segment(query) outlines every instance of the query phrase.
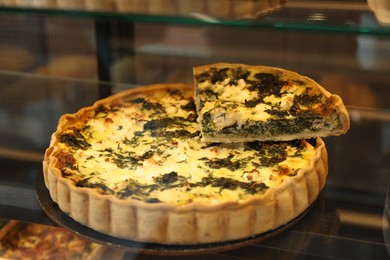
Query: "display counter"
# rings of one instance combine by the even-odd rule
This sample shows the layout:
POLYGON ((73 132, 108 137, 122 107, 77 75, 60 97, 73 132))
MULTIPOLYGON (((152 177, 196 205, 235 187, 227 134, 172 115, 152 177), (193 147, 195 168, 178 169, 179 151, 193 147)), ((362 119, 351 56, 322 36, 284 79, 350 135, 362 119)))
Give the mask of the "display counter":
POLYGON ((276 259, 388 259, 390 255, 390 101, 390 28, 377 12, 384 10, 378 1, 267 1, 267 5, 260 5, 261 1, 150 1, 140 9, 135 1, 66 1, 75 5, 65 6, 59 1, 3 1, 0 5, 0 52, 5 61, 0 63, 0 217, 6 221, 14 220, 65 229, 88 241, 99 244, 106 249, 105 254, 124 259, 194 259, 276 259), (46 193, 42 180, 42 162, 44 152, 62 114, 75 112, 99 99, 122 90, 148 84, 166 82, 192 82, 191 67, 220 61, 253 64, 263 64, 290 69, 313 78, 332 92, 339 94, 344 100, 351 117, 351 128, 345 136, 325 138, 329 159, 329 174, 325 188, 314 204, 295 221, 281 231, 229 243, 185 247, 110 240, 56 217, 54 203, 43 207, 42 197, 37 196, 37 192, 46 193), (228 10, 213 11, 215 6, 230 6, 228 10), (90 3, 102 3, 98 7, 90 3))

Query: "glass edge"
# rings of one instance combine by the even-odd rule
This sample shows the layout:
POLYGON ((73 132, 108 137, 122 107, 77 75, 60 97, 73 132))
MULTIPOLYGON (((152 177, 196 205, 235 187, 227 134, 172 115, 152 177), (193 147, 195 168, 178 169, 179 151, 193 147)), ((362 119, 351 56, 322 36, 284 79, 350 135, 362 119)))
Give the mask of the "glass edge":
POLYGON ((284 30, 305 31, 310 31, 336 33, 341 33, 364 34, 371 35, 390 36, 390 27, 382 26, 362 26, 358 25, 330 24, 321 24, 298 22, 291 22, 273 21, 258 19, 215 18, 210 16, 202 15, 160 15, 138 14, 114 12, 79 10, 66 10, 39 8, 18 7, 0 6, 0 14, 17 15, 32 15, 53 16, 70 17, 100 20, 115 20, 131 22, 156 23, 175 24, 202 26, 225 26, 251 28, 264 28, 284 30))

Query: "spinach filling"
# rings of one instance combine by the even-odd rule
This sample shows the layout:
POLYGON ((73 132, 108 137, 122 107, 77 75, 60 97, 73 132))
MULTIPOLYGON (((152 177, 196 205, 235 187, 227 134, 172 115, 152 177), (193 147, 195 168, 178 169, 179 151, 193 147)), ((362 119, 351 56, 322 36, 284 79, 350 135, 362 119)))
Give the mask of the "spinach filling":
POLYGON ((227 68, 210 68, 210 70, 199 75, 196 75, 195 78, 197 81, 201 83, 206 81, 210 81, 210 83, 214 84, 219 82, 223 82, 225 79, 229 78, 230 80, 228 84, 232 85, 236 85, 238 80, 241 79, 247 80, 248 76, 250 75, 250 71, 240 67, 239 67, 235 69, 227 68))
POLYGON ((246 144, 247 148, 245 149, 249 149, 254 150, 259 154, 259 164, 255 163, 252 164, 257 167, 269 167, 274 166, 283 161, 286 160, 287 156, 286 148, 289 146, 293 146, 293 143, 289 142, 261 142, 255 141, 257 142, 251 142, 246 144))
POLYGON ((162 118, 154 119, 149 121, 144 124, 143 129, 145 131, 149 130, 152 131, 165 128, 171 128, 177 126, 185 126, 188 122, 189 121, 185 118, 181 117, 176 117, 172 118, 168 117, 164 117, 162 118))
POLYGON ((149 194, 153 191, 158 189, 158 185, 156 184, 142 184, 136 181, 132 180, 128 180, 126 187, 119 191, 115 194, 121 199, 125 199, 131 197, 131 198, 141 200, 150 203, 156 203, 161 202, 156 198, 150 197, 149 194))
POLYGON ((198 95, 202 98, 200 98, 198 106, 198 110, 202 110, 206 102, 206 100, 217 100, 218 98, 218 93, 215 92, 209 88, 205 88, 207 89, 200 89, 198 95))
POLYGON ((202 131, 206 133, 213 133, 215 131, 214 128, 214 124, 211 115, 210 111, 208 111, 203 114, 201 125, 202 125, 202 131))
POLYGON ((76 182, 76 187, 84 187, 93 188, 100 191, 103 194, 115 194, 115 192, 107 187, 105 184, 99 183, 93 183, 89 182, 90 177, 85 179, 83 179, 76 182))
POLYGON ((186 111, 190 111, 188 112, 192 111, 194 112, 196 111, 196 107, 195 103, 193 99, 191 99, 186 105, 182 105, 181 108, 182 109, 186 111))
MULTIPOLYGON (((186 177, 180 176, 177 172, 173 171, 154 178, 152 184, 143 184, 137 181, 129 179, 126 183, 125 187, 118 191, 113 190, 101 183, 90 181, 93 176, 75 181, 77 187, 87 187, 94 188, 105 194, 114 194, 122 199, 131 198, 140 200, 150 203, 162 203, 159 199, 150 194, 155 191, 161 191, 171 189, 183 189, 189 191, 193 188, 200 187, 210 187, 219 188, 219 192, 226 190, 232 190, 241 189, 244 193, 249 194, 261 193, 268 189, 265 183, 249 182, 245 182, 226 177, 215 177, 211 175, 202 178, 201 181, 190 183, 186 177)), ((123 145, 136 146, 145 134, 170 141, 175 138, 193 138, 201 135, 199 131, 193 133, 184 129, 192 122, 187 118, 178 117, 170 118, 166 118, 162 117, 146 122, 143 127, 144 131, 134 132, 134 136, 130 139, 125 137, 118 147, 106 149, 100 152, 120 168, 125 168, 134 169, 142 164, 142 161, 152 158, 155 153, 162 153, 163 149, 159 150, 157 146, 150 146, 150 149, 142 154, 137 154, 123 150, 123 145), (183 129, 175 130, 169 128, 179 127, 183 127, 183 129)), ((219 158, 209 159, 205 157, 201 158, 205 165, 212 169, 219 169, 224 168, 234 171, 244 167, 250 160, 255 167, 272 166, 284 160, 287 155, 285 150, 287 145, 299 148, 303 144, 297 141, 293 142, 277 143, 257 142, 247 143, 245 149, 251 149, 256 151, 260 158, 258 163, 248 159, 235 160, 233 155, 223 158, 219 158)), ((88 132, 87 128, 79 130, 74 130, 70 133, 64 134, 59 137, 60 141, 75 149, 87 149, 90 145, 85 137, 88 132)), ((160 113, 164 113, 163 109, 158 104, 141 99, 129 101, 133 103, 142 104, 142 109, 152 110, 160 113)), ((100 116, 106 115, 111 108, 101 107, 94 112, 100 116)), ((192 101, 180 108, 190 111, 195 109, 192 101)), ((69 161, 62 170, 65 176, 67 169, 72 169, 72 161, 69 161)), ((202 149, 220 145, 219 144, 206 144, 202 149)), ((210 115, 206 113, 203 120, 211 120, 210 115)), ((238 127, 231 127, 233 131, 248 131, 244 129, 235 129, 238 127)), ((244 74, 239 77, 248 77, 244 74)), ((248 128, 250 130, 255 131, 255 129, 248 128)), ((214 79, 218 78, 220 76, 215 76, 214 79)), ((250 126, 258 128, 260 126, 250 126)), ((222 73, 231 73, 227 71, 222 73)))
MULTIPOLYGON (((310 108, 314 105, 323 102, 323 96, 319 94, 310 95, 306 93, 304 94, 295 96, 291 107, 287 110, 280 110, 275 105, 272 109, 264 110, 273 116, 265 122, 248 122, 242 125, 235 124, 224 128, 216 132, 210 110, 204 113, 202 119, 203 133, 219 135, 237 135, 250 136, 256 134, 272 135, 291 134, 299 133, 304 130, 318 131, 318 124, 321 120, 321 115, 310 108), (288 119, 289 115, 296 118, 288 119)), ((281 79, 280 75, 273 73, 258 73, 254 74, 253 78, 249 79, 250 72, 242 68, 232 69, 219 69, 213 68, 209 71, 198 76, 198 81, 202 82, 208 80, 213 84, 217 82, 221 82, 227 78, 231 79, 229 84, 237 84, 237 79, 244 79, 249 85, 249 91, 257 91, 257 97, 250 100, 245 100, 243 105, 250 108, 254 107, 263 102, 265 97, 271 96, 282 97, 281 91, 284 86, 292 84, 305 85, 305 82, 297 80, 286 81, 281 79)), ((210 89, 200 90, 200 94, 217 99, 219 95, 210 89)))
POLYGON ((268 96, 274 95, 278 97, 282 96, 281 95, 281 91, 282 87, 288 84, 288 82, 281 80, 277 75, 270 73, 257 73, 254 77, 258 80, 249 81, 251 85, 248 89, 251 91, 257 91, 258 93, 258 98, 261 99, 268 96))
MULTIPOLYGON (((271 118, 266 121, 262 121, 252 122, 246 124, 240 125, 234 124, 230 126, 225 127, 217 132, 215 129, 214 124, 211 118, 210 112, 204 112, 202 122, 203 128, 203 132, 213 135, 239 135, 246 136, 257 135, 262 134, 267 136, 299 133, 305 130, 309 130, 314 132, 319 131, 321 126, 320 122, 322 122, 322 117, 308 110, 306 112, 302 111, 299 117, 296 117, 291 119, 283 118, 277 119, 271 118)), ((285 114, 281 112, 276 115, 281 116, 285 114)))
POLYGON ((207 166, 213 169, 227 168, 228 169, 232 171, 234 171, 240 169, 245 162, 242 160, 231 160, 235 157, 232 155, 227 156, 229 157, 223 158, 210 159, 206 157, 199 158, 201 159, 198 160, 204 161, 207 166))
POLYGON ((203 177, 200 182, 190 183, 188 181, 185 177, 179 175, 174 171, 155 178, 153 184, 142 184, 134 180, 127 180, 126 186, 122 189, 116 192, 109 188, 105 184, 99 183, 93 183, 89 182, 90 177, 76 182, 76 187, 83 187, 94 188, 103 194, 114 194, 121 199, 125 199, 129 198, 141 200, 150 203, 158 203, 162 202, 157 198, 149 196, 153 191, 160 190, 160 191, 177 188, 184 188, 188 191, 196 187, 204 187, 211 186, 209 187, 219 188, 219 192, 225 189, 234 190, 241 188, 246 193, 251 194, 262 193, 269 188, 265 183, 249 182, 244 182, 225 177, 213 177, 211 176, 203 177))
MULTIPOLYGON (((302 132, 304 130, 308 129, 314 132, 320 130, 317 126, 320 119, 319 116, 315 118, 302 118, 286 119, 272 120, 268 120, 264 122, 255 122, 252 124, 248 124, 238 127, 237 124, 224 128, 217 132, 217 134, 227 135, 234 134, 239 134, 245 136, 249 136, 253 135, 262 134, 268 136, 273 136, 287 134, 293 134, 302 132)), ((212 133, 216 132, 210 128, 206 128, 205 132, 212 133)))
POLYGON ((81 132, 81 130, 74 129, 72 133, 65 133, 60 135, 59 137, 59 141, 74 149, 80 149, 85 150, 90 147, 91 147, 91 144, 89 143, 81 132))
POLYGON ((94 118, 105 118, 110 112, 114 112, 118 110, 117 108, 114 108, 107 105, 106 106, 100 105, 102 106, 98 106, 94 111, 94 118))
POLYGON ((162 137, 168 140, 175 138, 183 139, 184 138, 193 138, 199 136, 200 136, 200 131, 197 131, 193 133, 187 130, 177 130, 173 131, 152 131, 151 134, 152 137, 162 137))
POLYGON ((151 102, 143 98, 136 98, 136 99, 128 101, 129 103, 136 104, 141 104, 141 109, 144 110, 152 110, 156 113, 165 113, 165 110, 163 106, 159 103, 155 102, 151 102))
POLYGON ((215 68, 211 68, 210 71, 205 72, 199 75, 196 75, 195 78, 198 82, 204 82, 209 80, 212 84, 214 84, 218 82, 222 82, 223 80, 227 78, 229 68, 225 68, 219 69, 215 68))
POLYGON ((123 169, 136 169, 137 167, 142 165, 143 161, 152 157, 154 157, 153 156, 155 152, 151 150, 146 151, 144 154, 140 155, 136 155, 130 152, 125 152, 120 150, 120 152, 114 152, 110 149, 106 149, 106 150, 101 152, 106 152, 107 156, 107 158, 111 158, 117 167, 123 169))
POLYGON ((204 187, 208 186, 215 187, 219 187, 221 192, 224 189, 233 190, 237 190, 235 189, 239 188, 243 189, 246 193, 250 194, 261 193, 268 189, 267 185, 263 183, 251 182, 243 182, 226 177, 219 177, 217 178, 210 176, 206 177, 204 177, 201 182, 190 184, 191 187, 204 187))

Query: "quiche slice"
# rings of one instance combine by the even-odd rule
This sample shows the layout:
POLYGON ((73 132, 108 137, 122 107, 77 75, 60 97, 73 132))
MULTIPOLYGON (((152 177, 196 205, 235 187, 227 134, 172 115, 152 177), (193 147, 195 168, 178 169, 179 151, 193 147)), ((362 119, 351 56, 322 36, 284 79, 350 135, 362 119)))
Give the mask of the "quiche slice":
POLYGON ((43 166, 45 184, 53 201, 58 204, 59 208, 75 220, 95 230, 117 237, 139 241, 167 244, 179 244, 186 245, 227 241, 244 238, 275 229, 294 219, 312 204, 324 186, 328 170, 327 153, 324 142, 319 138, 307 140, 303 139, 285 142, 211 143, 202 142, 193 95, 194 87, 181 84, 159 84, 126 90, 102 100, 73 114, 66 114, 60 118, 57 131, 52 135, 50 146, 46 151, 43 166))
POLYGON ((340 97, 327 91, 313 80, 290 71, 266 66, 252 66, 240 64, 234 64, 219 63, 194 68, 194 77, 196 92, 196 104, 204 142, 232 142, 277 140, 282 141, 304 138, 310 138, 344 134, 349 129, 350 123, 348 113, 340 97))

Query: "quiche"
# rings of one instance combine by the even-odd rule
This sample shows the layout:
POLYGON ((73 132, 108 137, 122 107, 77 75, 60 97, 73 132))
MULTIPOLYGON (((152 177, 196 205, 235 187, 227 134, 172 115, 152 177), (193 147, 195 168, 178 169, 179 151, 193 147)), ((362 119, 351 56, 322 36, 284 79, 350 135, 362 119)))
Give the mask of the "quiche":
POLYGON ((194 87, 183 84, 157 84, 125 90, 82 109, 76 113, 63 115, 59 121, 57 131, 53 133, 50 146, 46 151, 43 163, 44 180, 53 201, 57 203, 60 209, 76 221, 100 232, 124 239, 165 244, 189 245, 230 241, 249 237, 281 227, 301 214, 313 203, 324 186, 328 170, 327 153, 325 145, 321 138, 303 139, 284 141, 225 143, 206 143, 202 141, 194 97, 194 87))
POLYGON ((3 259, 102 259, 103 249, 99 244, 87 241, 64 229, 60 228, 31 223, 10 220, 4 228, 0 232, 0 258, 3 259))
POLYGON ((297 73, 282 69, 264 66, 252 66, 241 64, 218 63, 194 68, 194 78, 196 90, 196 102, 203 141, 208 142, 232 142, 265 141, 273 140, 284 141, 302 138, 310 138, 344 134, 348 130, 350 125, 349 116, 341 98, 337 95, 330 93, 314 81, 297 73))

